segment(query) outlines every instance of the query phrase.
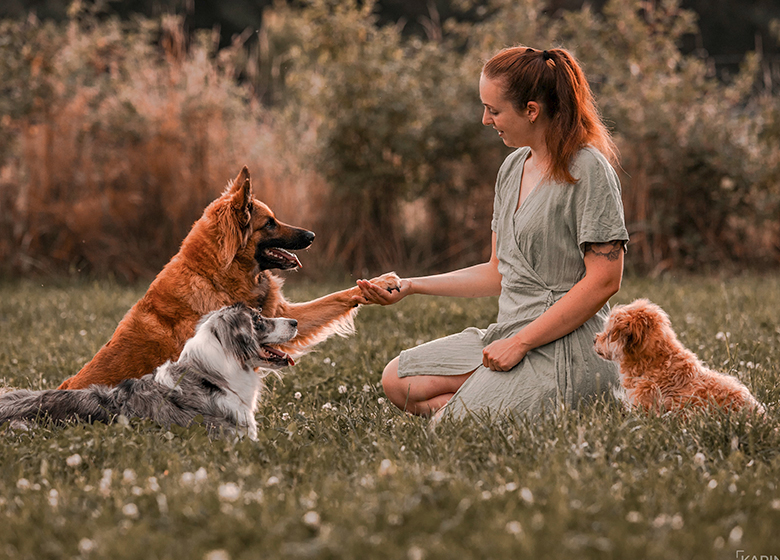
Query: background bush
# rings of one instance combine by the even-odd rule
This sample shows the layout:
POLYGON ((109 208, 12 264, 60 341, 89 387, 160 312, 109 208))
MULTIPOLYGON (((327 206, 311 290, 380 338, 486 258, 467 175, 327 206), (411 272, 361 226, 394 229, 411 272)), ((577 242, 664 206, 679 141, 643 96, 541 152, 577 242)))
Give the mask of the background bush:
POLYGON ((3 21, 0 36, 0 159, 0 254, 3 274, 58 271, 110 274, 127 279, 154 274, 174 252, 194 219, 244 163, 250 166, 258 193, 285 220, 316 230, 321 236, 304 262, 310 272, 347 271, 362 275, 393 268, 402 272, 442 270, 483 260, 489 253, 493 182, 506 149, 480 122, 478 75, 482 62, 503 46, 521 43, 541 48, 567 47, 582 61, 620 148, 627 221, 632 238, 628 267, 657 273, 677 267, 777 265, 780 260, 780 100, 758 78, 758 55, 747 56, 741 72, 727 83, 716 79, 711 60, 681 53, 680 44, 695 28, 695 16, 674 2, 609 1, 599 14, 585 8, 553 17, 535 0, 454 3, 476 23, 440 22, 434 10, 424 22, 428 39, 402 33, 401 25, 379 26, 371 2, 313 0, 295 8, 279 5, 265 15, 258 42, 245 43, 252 29, 221 50, 214 33, 185 33, 181 19, 170 17, 122 21, 73 6, 65 24, 3 21))

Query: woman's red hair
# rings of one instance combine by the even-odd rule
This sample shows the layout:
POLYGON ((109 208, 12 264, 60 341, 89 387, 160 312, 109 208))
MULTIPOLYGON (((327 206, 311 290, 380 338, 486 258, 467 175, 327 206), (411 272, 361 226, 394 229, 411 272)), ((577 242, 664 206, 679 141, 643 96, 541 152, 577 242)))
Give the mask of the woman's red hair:
POLYGON ((539 103, 547 113, 549 124, 546 135, 546 146, 551 158, 549 176, 554 179, 573 183, 577 180, 571 175, 569 168, 573 156, 586 145, 591 145, 600 151, 613 165, 617 164, 617 149, 606 127, 602 121, 590 87, 578 62, 567 50, 558 48, 544 51, 518 46, 504 49, 490 59, 484 66, 482 72, 486 78, 503 82, 506 96, 518 111, 523 111, 531 100, 539 103))

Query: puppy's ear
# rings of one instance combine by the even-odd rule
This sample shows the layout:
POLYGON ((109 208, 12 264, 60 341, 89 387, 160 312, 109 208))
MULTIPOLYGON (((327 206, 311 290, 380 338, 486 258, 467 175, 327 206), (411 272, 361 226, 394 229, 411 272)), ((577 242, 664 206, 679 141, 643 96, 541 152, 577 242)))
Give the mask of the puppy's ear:
POLYGON ((644 347, 650 336, 653 323, 652 317, 647 313, 641 310, 634 312, 627 318, 625 347, 627 353, 639 353, 644 347))
POLYGON ((225 221, 223 229, 224 236, 222 249, 225 268, 229 267, 238 252, 245 247, 251 234, 250 225, 254 199, 248 170, 245 166, 235 180, 229 191, 229 209, 223 217, 225 221))

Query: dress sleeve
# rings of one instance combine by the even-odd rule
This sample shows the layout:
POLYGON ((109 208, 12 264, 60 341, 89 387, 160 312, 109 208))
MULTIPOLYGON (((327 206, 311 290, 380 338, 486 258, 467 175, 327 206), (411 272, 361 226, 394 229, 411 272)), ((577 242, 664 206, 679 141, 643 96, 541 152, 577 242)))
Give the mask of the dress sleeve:
POLYGON ((629 240, 624 214, 620 184, 616 172, 601 154, 594 154, 592 150, 583 150, 583 154, 578 160, 574 174, 579 180, 575 187, 575 206, 574 210, 577 222, 577 241, 580 252, 584 258, 584 243, 604 243, 614 241, 622 241, 625 247, 629 240))
POLYGON ((494 233, 498 231, 499 212, 502 205, 500 191, 498 181, 497 182, 495 192, 494 201, 494 205, 492 218, 491 225, 491 229, 494 233))

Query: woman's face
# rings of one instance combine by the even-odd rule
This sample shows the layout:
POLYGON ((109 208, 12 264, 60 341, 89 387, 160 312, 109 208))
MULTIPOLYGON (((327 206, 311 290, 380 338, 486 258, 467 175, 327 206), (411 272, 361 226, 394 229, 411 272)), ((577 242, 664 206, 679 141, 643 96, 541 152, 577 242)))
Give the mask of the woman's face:
POLYGON ((498 131, 499 136, 507 146, 512 147, 527 146, 530 133, 531 125, 527 111, 518 112, 511 102, 506 98, 500 81, 488 78, 481 74, 479 86, 480 95, 484 108, 482 123, 486 126, 491 126, 498 131))

